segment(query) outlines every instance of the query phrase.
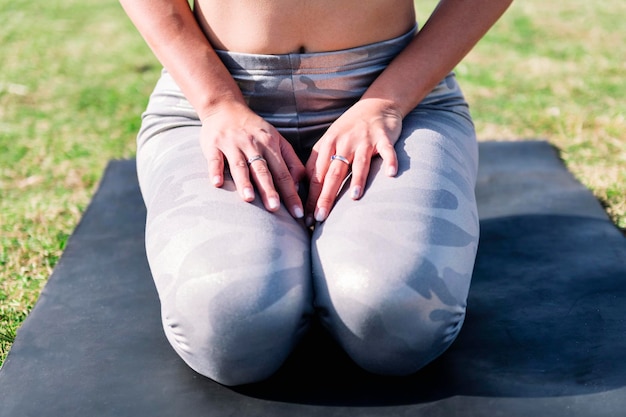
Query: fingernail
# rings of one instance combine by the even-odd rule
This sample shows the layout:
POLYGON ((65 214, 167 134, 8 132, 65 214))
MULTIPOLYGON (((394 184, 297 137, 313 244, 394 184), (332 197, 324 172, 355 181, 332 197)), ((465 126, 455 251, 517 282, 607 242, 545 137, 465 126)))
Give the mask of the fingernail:
POLYGON ((387 169, 387 175, 391 177, 395 176, 397 172, 397 170, 395 166, 389 166, 387 169))
POLYGON ((315 221, 314 220, 313 216, 309 215, 308 215, 305 220, 305 224, 307 227, 311 227, 313 226, 315 221))
POLYGON ((274 197, 270 197, 268 200, 268 202, 269 208, 273 210, 278 208, 280 206, 280 202, 278 198, 274 197))
POLYGON ((320 222, 324 221, 327 215, 327 212, 325 208, 318 208, 315 213, 315 219, 319 222, 320 222))
POLYGON ((304 214, 303 210, 301 207, 296 205, 296 206, 293 207, 293 212, 296 218, 300 219, 303 218, 304 214))
POLYGON ((300 184, 299 182, 295 182, 294 184, 295 186, 296 192, 299 192, 300 184))
POLYGON ((219 185, 222 181, 222 177, 219 175, 217 175, 212 177, 212 181, 213 185, 219 185))
POLYGON ((243 192, 245 200, 252 200, 255 198, 254 193, 254 191, 250 188, 244 188, 243 192))
POLYGON ((357 199, 360 197, 361 191, 361 187, 359 186, 354 186, 352 189, 351 194, 351 198, 353 199, 357 199))

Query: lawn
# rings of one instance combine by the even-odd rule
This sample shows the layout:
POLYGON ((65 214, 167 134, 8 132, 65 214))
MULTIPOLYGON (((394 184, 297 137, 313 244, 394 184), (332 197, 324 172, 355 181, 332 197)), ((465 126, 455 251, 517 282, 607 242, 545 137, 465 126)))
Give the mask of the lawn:
MULTIPOLYGON (((134 138, 148 95, 159 73, 159 66, 115 0, 74 0, 38 2, 0 0, 0 189, 0 365, 7 353, 18 327, 33 306, 98 183, 107 161, 112 158, 128 158, 134 156, 134 138)), ((481 140, 543 138, 557 146, 570 170, 597 195, 618 227, 626 230, 626 101, 626 25, 626 4, 623 0, 554 2, 528 0, 516 2, 506 15, 456 70, 470 103, 481 140)), ((430 0, 417 4, 424 17, 436 3, 430 0)))

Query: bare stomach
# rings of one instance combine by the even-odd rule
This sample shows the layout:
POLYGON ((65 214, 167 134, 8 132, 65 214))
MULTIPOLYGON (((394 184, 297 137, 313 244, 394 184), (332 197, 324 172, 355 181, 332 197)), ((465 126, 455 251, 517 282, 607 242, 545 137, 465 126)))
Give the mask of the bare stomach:
POLYGON ((264 54, 280 54, 294 52, 317 52, 339 50, 364 45, 397 37, 409 31, 415 23, 414 0, 216 0, 195 0, 194 12, 203 31, 213 46, 218 49, 247 53, 264 54))

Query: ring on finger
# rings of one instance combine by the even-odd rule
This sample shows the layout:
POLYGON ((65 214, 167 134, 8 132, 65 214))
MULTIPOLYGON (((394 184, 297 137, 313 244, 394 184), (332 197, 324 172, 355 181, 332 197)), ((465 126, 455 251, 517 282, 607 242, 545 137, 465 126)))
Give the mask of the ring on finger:
POLYGON ((247 165, 249 166, 253 163, 257 161, 262 161, 266 163, 265 157, 264 159, 262 155, 256 155, 254 156, 253 156, 248 159, 247 160, 247 165))
POLYGON ((347 158, 343 156, 336 154, 331 156, 331 161, 338 160, 350 166, 351 164, 347 158))

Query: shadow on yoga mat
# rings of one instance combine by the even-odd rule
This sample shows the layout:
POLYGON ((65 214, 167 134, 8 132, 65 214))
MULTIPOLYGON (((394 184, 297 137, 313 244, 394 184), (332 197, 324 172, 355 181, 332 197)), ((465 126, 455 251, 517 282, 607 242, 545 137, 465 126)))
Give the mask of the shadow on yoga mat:
POLYGON ((481 223, 481 238, 468 305, 468 314, 459 338, 443 356, 412 377, 390 378, 373 376, 357 368, 317 326, 278 373, 267 382, 229 389, 194 373, 180 360, 166 342, 160 323, 158 301, 145 259, 143 244, 144 208, 137 187, 133 161, 116 161, 109 165, 100 188, 72 238, 33 311, 24 324, 0 373, 0 416, 294 416, 564 416, 623 416, 626 408, 626 239, 607 217, 597 200, 567 172, 554 149, 545 142, 485 142, 480 144, 481 165, 477 190, 481 223))

